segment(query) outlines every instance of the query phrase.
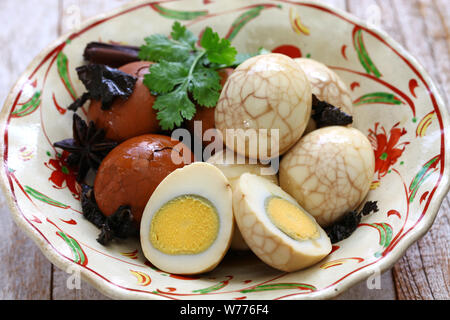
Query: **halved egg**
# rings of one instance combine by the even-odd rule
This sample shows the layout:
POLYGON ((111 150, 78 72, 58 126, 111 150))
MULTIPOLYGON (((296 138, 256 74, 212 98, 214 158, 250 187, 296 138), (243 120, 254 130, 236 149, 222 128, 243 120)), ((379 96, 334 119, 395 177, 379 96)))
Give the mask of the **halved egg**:
MULTIPOLYGON (((240 176, 244 173, 252 173, 261 176, 278 185, 278 178, 276 170, 270 166, 262 164, 253 159, 249 159, 239 154, 235 154, 231 149, 224 149, 224 150, 217 152, 206 161, 212 164, 219 168, 229 181, 233 191, 235 185, 238 181, 240 176)), ((231 243, 231 249, 236 250, 250 250, 243 238, 239 230, 239 228, 235 227, 231 243)))
POLYGON ((240 178, 233 192, 233 207, 236 221, 243 237, 250 248, 262 261, 276 269, 289 272, 299 270, 315 264, 331 252, 331 242, 327 235, 311 215, 304 210, 292 197, 275 184, 259 176, 245 172, 240 178))
POLYGON ((196 274, 209 271, 216 267, 222 259, 229 247, 233 231, 232 193, 230 185, 227 179, 220 170, 211 164, 199 162, 195 162, 171 173, 161 182, 153 193, 147 204, 142 217, 140 229, 141 247, 146 258, 158 268, 169 273, 184 274, 196 274))
POLYGON ((250 159, 236 153, 229 149, 225 149, 217 152, 207 160, 207 163, 211 163, 222 171, 230 183, 232 188, 239 178, 244 173, 252 173, 263 177, 277 184, 278 184, 278 180, 277 171, 269 165, 265 165, 254 159, 250 159))

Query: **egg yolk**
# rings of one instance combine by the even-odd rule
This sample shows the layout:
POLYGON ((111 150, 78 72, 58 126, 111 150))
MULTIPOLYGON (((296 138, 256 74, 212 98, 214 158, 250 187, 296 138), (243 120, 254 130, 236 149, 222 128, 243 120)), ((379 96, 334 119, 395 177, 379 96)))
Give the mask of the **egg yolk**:
POLYGON ((314 221, 304 213, 302 209, 288 201, 279 197, 273 196, 266 199, 266 203, 265 205, 267 214, 272 223, 280 230, 293 239, 298 240, 315 239, 319 237, 319 231, 314 221))
POLYGON ((150 228, 149 239, 152 244, 157 250, 169 255, 194 254, 201 253, 211 246, 215 240, 219 231, 219 219, 216 208, 210 201, 200 196, 194 195, 184 195, 175 198, 163 205, 153 216, 150 228))

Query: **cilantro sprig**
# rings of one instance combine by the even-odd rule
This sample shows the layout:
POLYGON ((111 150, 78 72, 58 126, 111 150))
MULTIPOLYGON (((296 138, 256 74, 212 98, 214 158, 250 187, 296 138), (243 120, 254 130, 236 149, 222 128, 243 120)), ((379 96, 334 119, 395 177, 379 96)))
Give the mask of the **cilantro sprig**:
POLYGON ((206 28, 199 42, 200 46, 197 46, 198 38, 177 21, 173 24, 170 38, 164 35, 156 34, 145 38, 145 44, 140 48, 139 59, 156 62, 150 66, 150 73, 145 75, 144 83, 151 91, 157 95, 153 108, 158 111, 157 116, 160 126, 164 130, 170 130, 181 125, 182 121, 192 119, 196 112, 196 104, 207 107, 214 107, 219 99, 221 87, 218 69, 235 65, 243 56, 237 56, 237 51, 226 38, 222 38, 209 27, 206 28))

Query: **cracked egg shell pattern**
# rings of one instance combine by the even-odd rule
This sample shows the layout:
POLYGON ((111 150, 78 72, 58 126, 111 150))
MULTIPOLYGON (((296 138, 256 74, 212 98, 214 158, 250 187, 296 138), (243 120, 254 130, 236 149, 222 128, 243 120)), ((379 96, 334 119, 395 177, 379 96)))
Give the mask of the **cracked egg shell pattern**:
POLYGON ((225 84, 215 110, 215 126, 222 133, 225 145, 236 152, 251 158, 266 159, 285 153, 303 134, 310 117, 312 100, 311 87, 303 71, 293 59, 285 55, 272 53, 252 57, 237 67, 225 84), (263 129, 269 130, 268 135, 259 136, 257 140, 258 146, 254 149, 250 146, 245 136, 237 131, 235 135, 227 138, 226 129, 252 129, 256 130, 263 129), (279 129, 279 140, 274 142, 278 150, 272 148, 270 140, 278 140, 270 138, 270 129, 279 129), (266 145, 265 149, 259 145, 266 145), (243 149, 238 146, 245 146, 243 149))
POLYGON ((260 163, 256 163, 250 162, 250 159, 244 157, 238 154, 234 154, 234 157, 228 157, 227 152, 233 152, 226 148, 226 152, 222 151, 217 152, 205 162, 212 164, 222 171, 228 180, 232 188, 233 189, 239 178, 243 173, 252 173, 261 176, 278 185, 278 177, 277 173, 275 169, 268 165, 264 165, 260 163))
POLYGON ((347 113, 352 115, 353 111, 353 106, 350 92, 347 86, 338 75, 324 64, 315 60, 308 58, 295 58, 294 61, 298 63, 306 75, 311 85, 312 92, 318 99, 329 103, 347 113))
MULTIPOLYGON (((347 86, 338 75, 324 64, 315 60, 308 58, 295 58, 294 60, 302 69, 306 75, 311 85, 312 92, 319 100, 324 101, 340 109, 351 116, 353 113, 353 106, 350 92, 347 86)), ((310 118, 306 131, 309 132, 315 129, 316 125, 314 120, 310 118)))
POLYGON ((330 240, 325 232, 317 223, 313 217, 303 210, 304 214, 311 218, 313 222, 317 227, 318 233, 318 238, 307 240, 295 240, 276 227, 270 220, 266 212, 265 205, 265 199, 275 196, 284 199, 298 207, 296 200, 280 188, 280 187, 261 177, 250 173, 246 173, 241 176, 233 193, 233 208, 236 221, 246 242, 253 252, 257 256, 268 265, 279 270, 290 272, 302 269, 315 264, 329 254, 332 248, 330 240))
MULTIPOLYGON (((264 178, 278 185, 278 176, 276 171, 269 166, 263 165, 259 163, 252 164, 248 159, 235 153, 233 157, 227 157, 227 152, 233 152, 228 149, 224 151, 219 151, 207 160, 207 162, 212 164, 222 171, 222 172, 228 180, 233 191, 241 175, 245 173, 250 173, 260 175, 264 178)), ((235 226, 230 249, 241 251, 250 249, 243 238, 238 227, 235 226)))
POLYGON ((374 172, 375 160, 371 144, 365 135, 357 129, 338 126, 333 126, 315 130, 303 137, 283 158, 280 163, 279 181, 282 188, 296 199, 300 205, 316 218, 317 222, 323 227, 329 226, 347 212, 353 210, 361 203, 368 193, 374 172))

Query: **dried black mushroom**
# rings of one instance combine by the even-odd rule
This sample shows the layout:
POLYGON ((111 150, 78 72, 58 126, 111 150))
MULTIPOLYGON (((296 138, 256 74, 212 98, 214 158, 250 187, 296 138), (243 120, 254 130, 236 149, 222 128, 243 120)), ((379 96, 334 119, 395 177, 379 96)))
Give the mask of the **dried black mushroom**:
POLYGON ((81 199, 82 211, 85 218, 101 230, 97 240, 101 245, 107 245, 116 238, 124 239, 137 236, 139 232, 136 221, 135 221, 131 212, 131 208, 127 205, 121 206, 110 216, 105 216, 100 210, 95 200, 94 189, 90 186, 82 183, 81 199))
POLYGON ((332 126, 336 125, 343 126, 353 123, 353 117, 350 115, 342 111, 338 108, 324 101, 319 100, 313 93, 312 98, 312 117, 315 121, 318 129, 327 126, 332 126))
POLYGON ((71 104, 68 108, 70 110, 75 111, 85 103, 88 99, 100 100, 102 103, 101 109, 106 110, 110 108, 115 98, 121 97, 119 98, 126 100, 132 94, 137 78, 119 70, 102 64, 94 64, 84 65, 76 68, 78 76, 86 88, 87 92, 85 93, 71 104))
POLYGON ((92 121, 87 125, 83 119, 75 113, 73 115, 73 138, 66 139, 53 143, 54 147, 68 151, 67 163, 71 166, 77 168, 78 172, 76 178, 78 182, 82 182, 90 168, 96 170, 105 156, 115 147, 117 146, 117 142, 111 141, 105 139, 105 133, 103 129, 97 129, 92 121))
POLYGON ((365 216, 373 212, 379 212, 377 201, 367 201, 360 212, 355 211, 351 211, 346 214, 340 219, 329 227, 325 228, 325 231, 330 239, 332 244, 338 242, 347 238, 355 231, 359 224, 362 216, 365 216))
POLYGON ((119 207, 112 215, 107 217, 104 223, 101 228, 101 232, 97 241, 105 246, 107 244, 115 238, 119 238, 124 239, 138 235, 138 230, 136 222, 133 217, 130 206, 125 205, 119 207))
POLYGON ((86 101, 90 100, 91 97, 89 92, 86 92, 84 93, 70 105, 69 105, 68 109, 72 111, 76 111, 84 105, 86 101))
POLYGON ((97 227, 97 228, 101 228, 105 222, 106 218, 100 210, 96 202, 94 192, 92 187, 86 184, 81 184, 81 196, 80 198, 83 215, 86 219, 97 227))

